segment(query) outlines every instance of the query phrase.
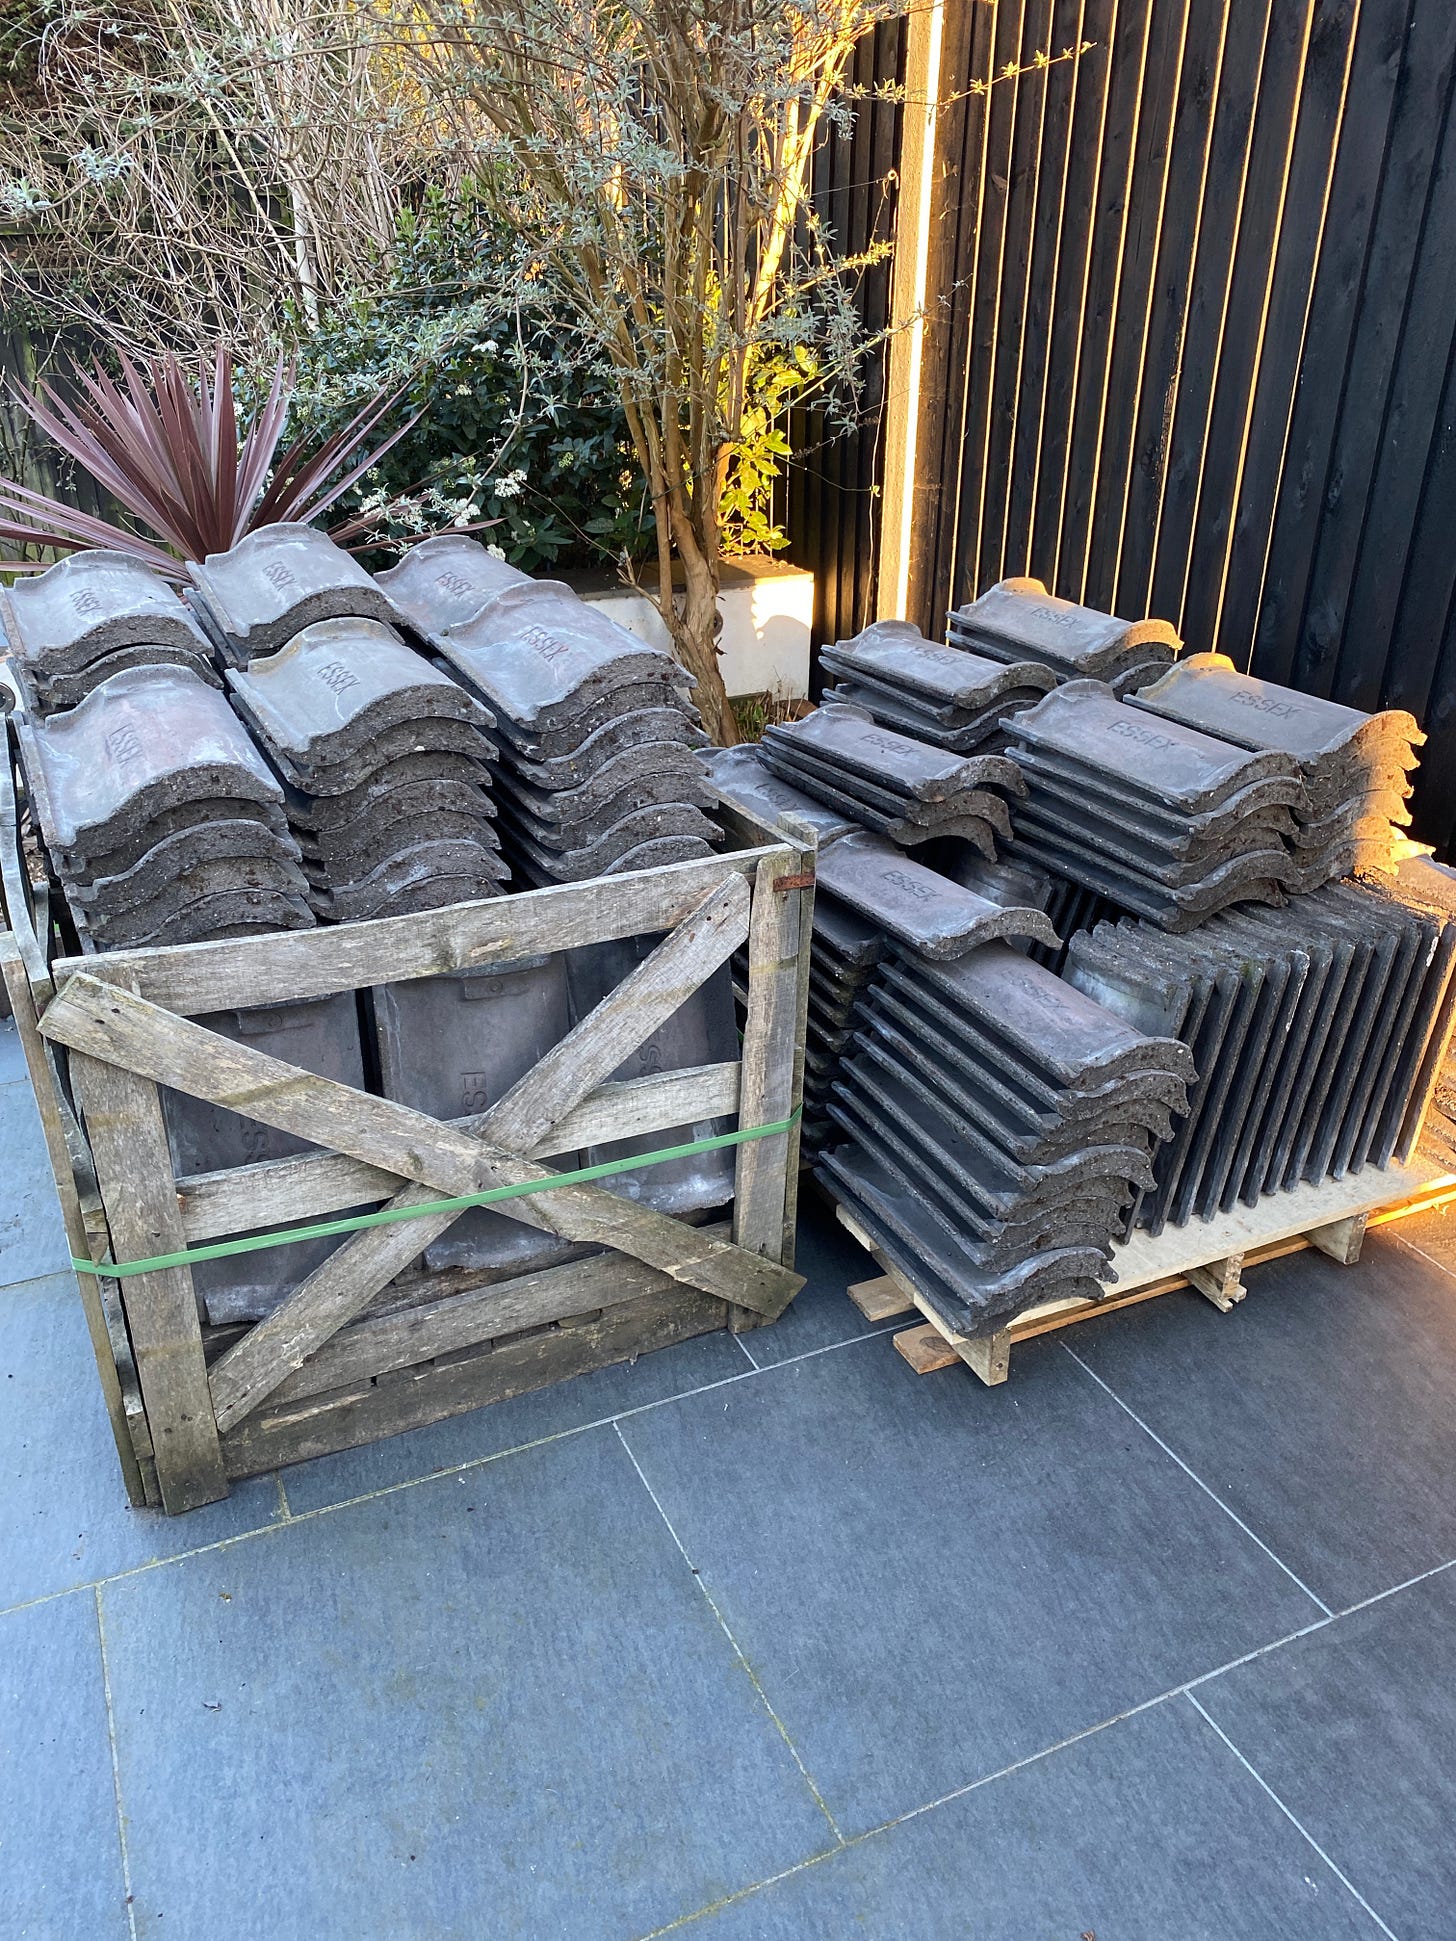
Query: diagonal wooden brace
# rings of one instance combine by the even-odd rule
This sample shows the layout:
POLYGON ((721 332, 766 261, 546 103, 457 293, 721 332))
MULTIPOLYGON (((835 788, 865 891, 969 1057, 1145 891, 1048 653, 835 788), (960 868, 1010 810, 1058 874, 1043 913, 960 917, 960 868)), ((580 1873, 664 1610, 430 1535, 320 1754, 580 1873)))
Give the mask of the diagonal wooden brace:
MULTIPOLYGON (((74 976, 48 1008, 43 1028, 47 1035, 91 1055, 396 1173, 432 1190, 408 1196, 417 1201, 554 1176, 482 1134, 499 1120, 529 1146, 546 1135, 548 1114, 568 1111, 665 1019, 746 934, 745 890, 738 878, 722 886, 552 1054, 538 1107, 532 1075, 479 1121, 450 1126, 236 1045, 87 975, 74 976)), ((448 1226, 452 1213, 356 1234, 271 1317, 222 1358, 212 1374, 220 1427, 227 1427, 266 1395, 427 1245, 438 1220, 448 1226)), ((579 1184, 501 1204, 501 1211, 571 1239, 615 1248, 706 1292, 772 1317, 803 1282, 787 1270, 593 1186, 579 1184)))

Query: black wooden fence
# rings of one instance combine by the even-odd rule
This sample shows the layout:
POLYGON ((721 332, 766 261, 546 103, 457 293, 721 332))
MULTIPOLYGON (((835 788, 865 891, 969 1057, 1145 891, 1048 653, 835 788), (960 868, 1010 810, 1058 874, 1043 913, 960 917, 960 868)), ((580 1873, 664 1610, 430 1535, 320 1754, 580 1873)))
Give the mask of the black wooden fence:
MULTIPOLYGON (((1191 649, 1219 648, 1253 671, 1366 708, 1403 705, 1423 719, 1427 735, 1416 832, 1446 848, 1456 830, 1456 5, 1449 0, 973 0, 949 0, 939 160, 944 184, 934 210, 936 303, 928 321, 910 609, 923 626, 1004 574, 1034 573, 1059 593, 1134 617, 1149 611, 1174 620, 1191 649), (1086 43, 1079 57, 1039 67, 1035 57, 1086 43), (1022 72, 974 93, 971 82, 1003 73, 1011 62, 1022 72)), ((793 506, 797 558, 818 568, 826 636, 873 611, 873 541, 797 518, 807 487, 793 506)), ((873 480, 873 425, 832 461, 838 476, 873 480)), ((877 191, 873 181, 850 195, 848 223, 877 191)))
MULTIPOLYGON (((882 345, 869 357, 854 407, 857 427, 846 434, 837 416, 813 409, 791 413, 790 439, 797 457, 788 474, 786 525, 793 543, 792 558, 815 569, 817 578, 816 631, 818 638, 834 640, 854 632, 872 615, 882 457, 879 438, 886 362, 882 345)), ((859 97, 849 132, 828 131, 815 158, 813 186, 816 214, 845 256, 858 257, 893 239, 898 196, 900 109, 891 91, 903 80, 905 23, 883 22, 857 51, 850 80, 859 97)), ((891 266, 888 257, 868 268, 859 279, 858 308, 870 337, 884 331, 890 319, 891 266)))

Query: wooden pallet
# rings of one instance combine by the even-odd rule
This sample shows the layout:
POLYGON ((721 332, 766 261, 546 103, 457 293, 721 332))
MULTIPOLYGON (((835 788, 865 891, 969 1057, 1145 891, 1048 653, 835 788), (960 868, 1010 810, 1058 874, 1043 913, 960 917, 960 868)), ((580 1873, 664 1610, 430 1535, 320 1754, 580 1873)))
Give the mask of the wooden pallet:
MULTIPOLYGON (((743 1128, 792 1120, 801 1092, 813 854, 738 822, 729 836, 754 845, 706 859, 395 918, 275 935, 51 961, 37 934, 18 853, 9 764, 0 762, 0 882, 9 929, 0 933, 0 960, 37 1099, 73 1256, 99 1263, 154 1259, 236 1233, 319 1221, 368 1203, 403 1207, 551 1177, 550 1156, 734 1114, 743 1128), (197 1017, 465 970, 637 935, 662 936, 652 953, 488 1112, 446 1122, 274 1059, 194 1022, 197 1017), (610 1076, 746 941, 749 995, 741 1055, 727 1063, 615 1082, 610 1076), (322 1149, 191 1178, 174 1178, 158 1090, 163 1086, 215 1104, 322 1149)), ((130 1498, 179 1512, 226 1495, 233 1479, 400 1431, 725 1326, 741 1330, 776 1318, 803 1282, 792 1270, 799 1135, 789 1131, 738 1145, 731 1222, 695 1227, 586 1182, 499 1202, 499 1211, 594 1252, 556 1268, 504 1280, 414 1265, 459 1214, 438 1213, 354 1232, 266 1319, 244 1329, 203 1325, 188 1265, 117 1278, 80 1273, 79 1284, 130 1498)))
POLYGON ((1253 1266, 1312 1246, 1345 1266, 1358 1261, 1367 1228, 1456 1200, 1456 1176, 1418 1158, 1411 1162, 1265 1197, 1256 1206, 1166 1232, 1154 1239, 1140 1233, 1114 1248, 1113 1262, 1118 1278, 1102 1299, 1052 1301, 1026 1310, 1007 1327, 991 1335, 973 1338, 954 1334, 896 1271, 848 1210, 836 1205, 837 1219, 882 1268, 881 1276, 850 1286, 848 1295, 866 1318, 879 1324, 918 1309, 925 1322, 894 1335, 894 1346, 917 1373, 926 1374, 963 1363, 988 1387, 1008 1380, 1012 1344, 1191 1286, 1225 1314, 1249 1293, 1243 1275, 1253 1266))

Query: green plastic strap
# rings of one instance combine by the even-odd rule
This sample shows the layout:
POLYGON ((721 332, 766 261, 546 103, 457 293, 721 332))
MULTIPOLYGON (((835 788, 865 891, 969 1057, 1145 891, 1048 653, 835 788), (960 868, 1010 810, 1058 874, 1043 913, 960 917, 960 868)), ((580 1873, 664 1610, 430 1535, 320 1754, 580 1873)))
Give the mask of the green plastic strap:
POLYGON ((287 1245, 306 1240, 334 1236, 448 1212, 456 1212, 552 1190, 565 1185, 586 1182, 788 1132, 802 1114, 798 1107, 783 1121, 743 1129, 644 1154, 551 1175, 545 1179, 488 1189, 477 1193, 410 1205, 259 1235, 226 1240, 161 1256, 116 1264, 72 1258, 72 1268, 79 1272, 116 1279, 287 1245))

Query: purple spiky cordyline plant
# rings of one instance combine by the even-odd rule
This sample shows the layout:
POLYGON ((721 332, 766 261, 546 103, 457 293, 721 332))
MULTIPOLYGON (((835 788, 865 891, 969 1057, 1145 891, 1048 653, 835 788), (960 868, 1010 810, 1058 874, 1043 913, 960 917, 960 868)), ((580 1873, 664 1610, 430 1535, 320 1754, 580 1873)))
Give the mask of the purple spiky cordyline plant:
MULTIPOLYGON (((339 430, 321 442, 302 437, 280 452, 294 372, 280 357, 266 396, 240 429, 234 398, 232 354, 220 344, 211 365, 202 359, 195 376, 171 353, 142 368, 121 354, 119 384, 100 366, 73 372, 78 396, 70 402, 45 383, 36 395, 17 387, 16 397, 33 421, 141 524, 140 533, 79 510, 12 480, 0 478, 0 540, 64 551, 101 546, 127 552, 173 580, 185 579, 185 562, 226 550, 259 525, 317 520, 419 420, 417 412, 361 457, 355 455, 399 403, 405 386, 377 395, 339 430)), ((339 544, 366 543, 388 508, 337 523, 329 532, 339 544)), ((29 570, 32 562, 4 561, 7 570, 29 570)))

